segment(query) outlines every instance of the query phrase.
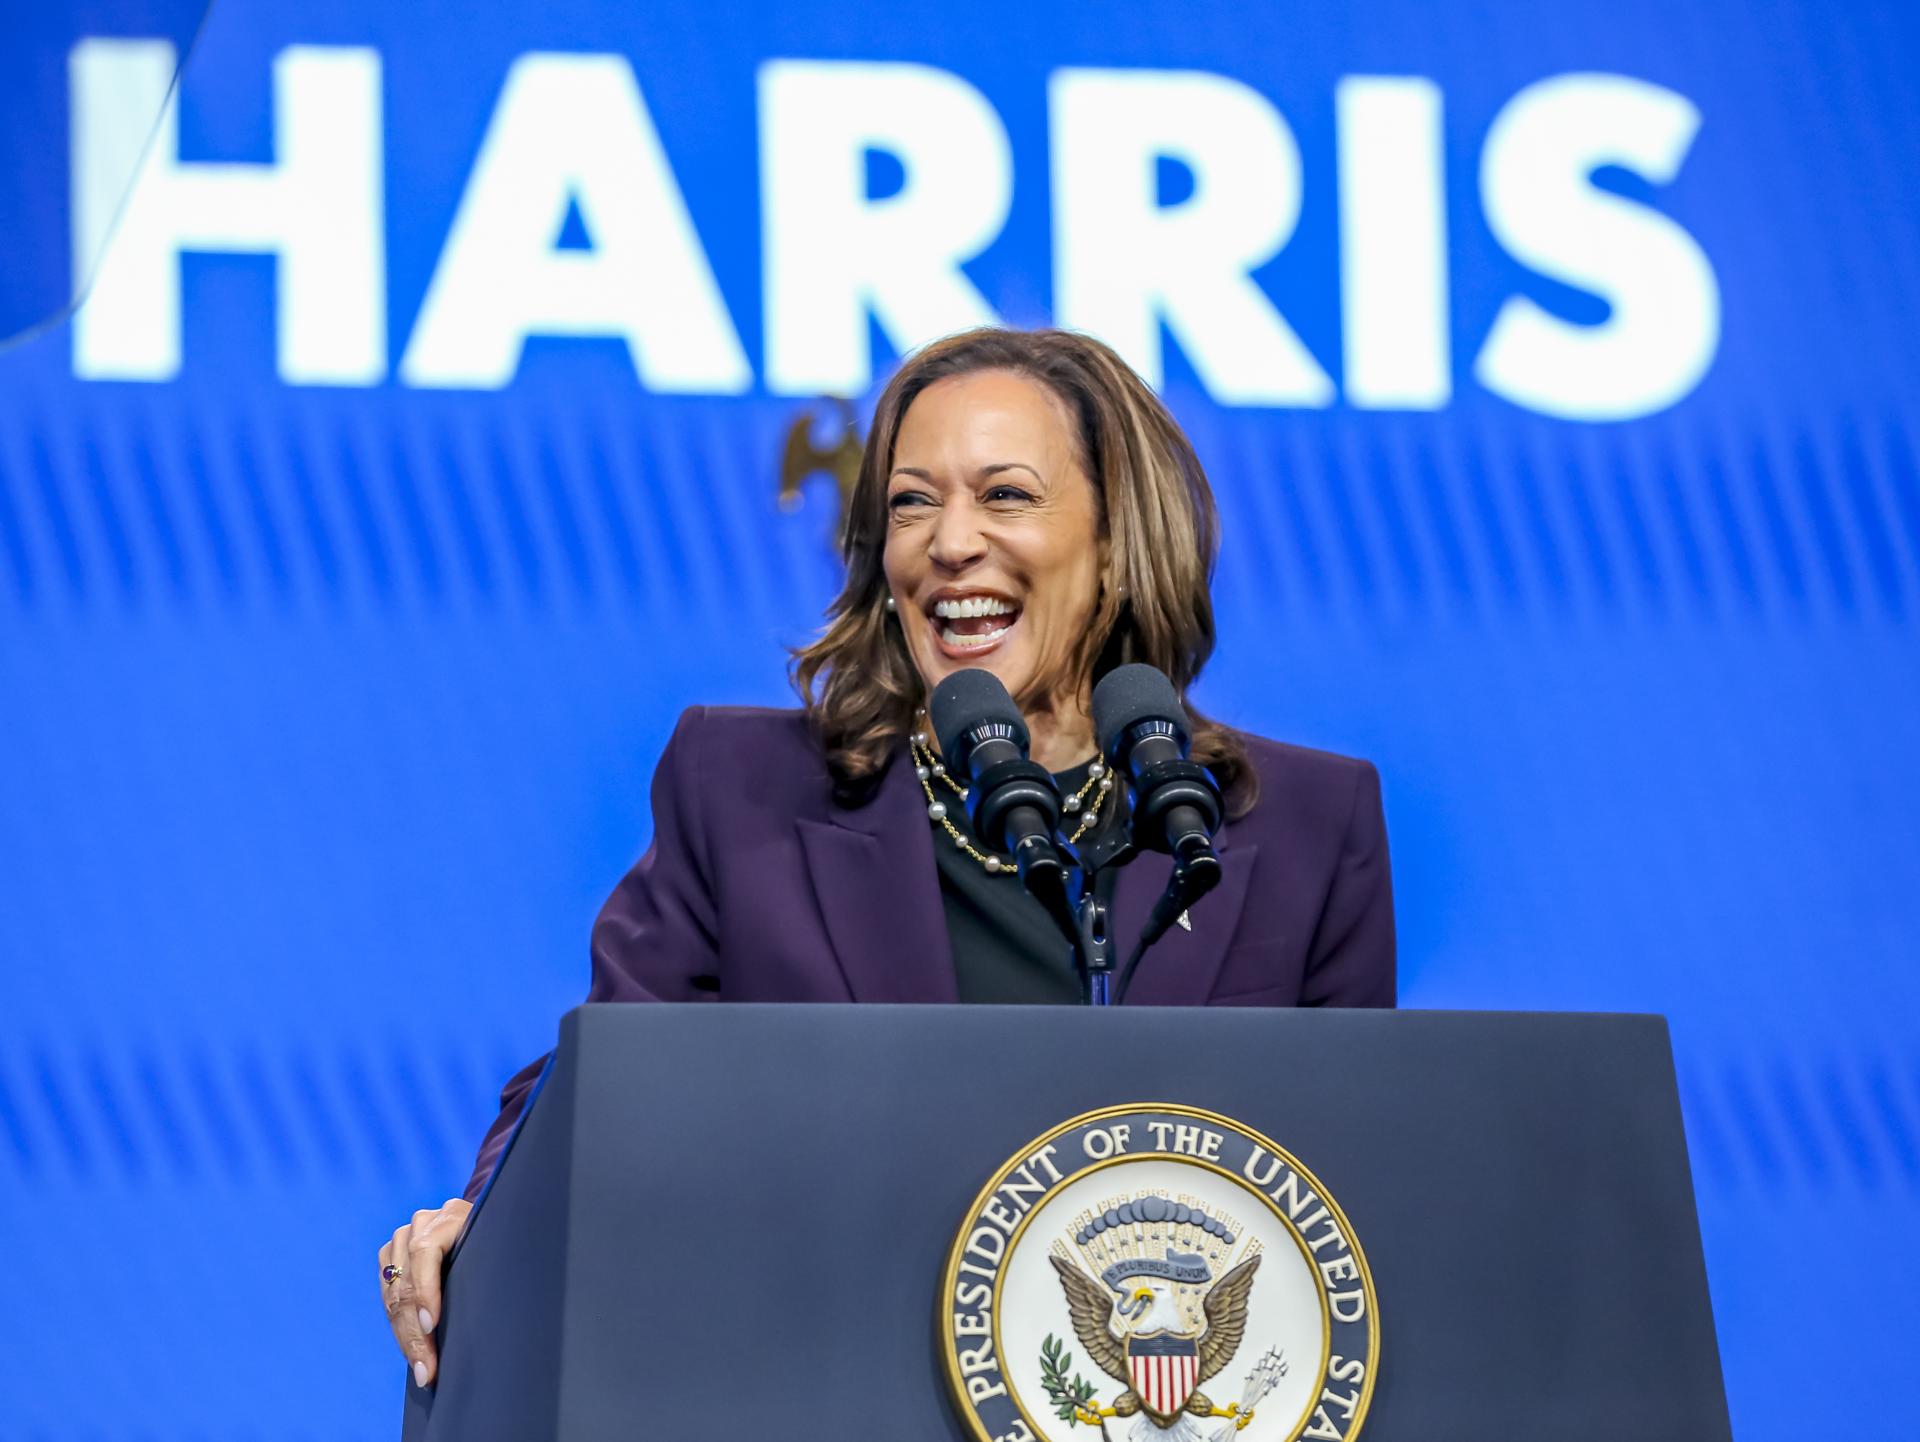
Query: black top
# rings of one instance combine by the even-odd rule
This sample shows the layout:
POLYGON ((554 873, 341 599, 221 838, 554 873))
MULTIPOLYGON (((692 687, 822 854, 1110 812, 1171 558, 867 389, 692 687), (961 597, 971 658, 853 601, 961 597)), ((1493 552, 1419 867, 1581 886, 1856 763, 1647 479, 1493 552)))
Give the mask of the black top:
MULTIPOLYGON (((931 820, 943 907, 951 944, 960 1002, 996 1004, 1079 1004, 1082 990, 1073 948, 1044 907, 1027 892, 1014 872, 989 873, 982 863, 954 844, 943 827, 931 820)), ((940 780, 933 781, 935 797, 947 806, 947 818, 983 854, 987 852, 972 831, 963 801, 940 780)), ((1108 795, 1099 820, 1080 844, 1082 848, 1117 823, 1123 788, 1115 787, 1108 795)), ((1055 777, 1063 798, 1077 794, 1089 779, 1092 760, 1055 777)), ((1063 817, 1062 833, 1071 835, 1079 826, 1079 816, 1063 817)))

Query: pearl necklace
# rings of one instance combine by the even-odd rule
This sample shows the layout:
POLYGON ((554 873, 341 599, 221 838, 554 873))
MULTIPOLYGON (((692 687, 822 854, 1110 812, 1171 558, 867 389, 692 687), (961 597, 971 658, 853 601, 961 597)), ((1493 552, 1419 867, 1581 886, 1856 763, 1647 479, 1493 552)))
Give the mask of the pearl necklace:
MULTIPOLYGON (((958 784, 933 752, 926 731, 912 734, 909 745, 917 776, 926 797, 928 818, 943 828, 952 843, 994 875, 1014 875, 1017 869, 1015 861, 979 851, 949 818, 947 804, 936 798, 932 782, 940 780, 964 803, 970 790, 958 784)), ((1076 830, 1066 839, 1076 845, 1094 825, 1114 784, 1105 762, 1097 758, 1091 763, 1088 779, 1078 792, 1063 799, 1062 809, 1068 815, 1085 811, 1076 830), (1090 806, 1086 798, 1097 791, 1090 806)))

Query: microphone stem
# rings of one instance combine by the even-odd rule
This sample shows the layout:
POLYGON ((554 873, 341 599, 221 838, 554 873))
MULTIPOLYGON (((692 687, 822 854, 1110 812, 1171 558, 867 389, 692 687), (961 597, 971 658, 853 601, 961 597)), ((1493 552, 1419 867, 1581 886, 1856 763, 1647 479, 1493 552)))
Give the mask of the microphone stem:
POLYGON ((1078 925, 1076 943, 1083 969, 1087 1005, 1106 1006, 1112 1003, 1112 939, 1107 927, 1107 910, 1097 896, 1091 877, 1087 877, 1077 909, 1078 925))

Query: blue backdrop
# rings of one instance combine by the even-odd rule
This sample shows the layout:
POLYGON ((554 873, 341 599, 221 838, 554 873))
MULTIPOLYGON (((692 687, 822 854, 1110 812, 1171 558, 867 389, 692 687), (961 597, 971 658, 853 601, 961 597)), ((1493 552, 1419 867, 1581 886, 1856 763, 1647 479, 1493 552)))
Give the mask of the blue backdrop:
POLYGON ((1223 720, 1379 763, 1394 847, 1406 1006, 1652 1010, 1671 1016, 1734 1423, 1747 1442, 1824 1430, 1901 1442, 1920 1434, 1910 1370, 1920 1281, 1920 760, 1920 420, 1913 336, 1920 319, 1919 24, 1904 3, 1482 4, 795 4, 755 9, 577 0, 509 8, 340 3, 227 7, 186 6, 9 8, 0 326, 18 337, 0 368, 0 1440, 383 1438, 396 1425, 401 1373, 377 1306, 374 1249, 411 1210, 457 1193, 504 1076, 541 1051, 584 986, 589 919, 649 835, 645 785, 677 712, 690 702, 783 702, 783 648, 808 635, 835 586, 827 487, 788 515, 773 500, 783 430, 819 391, 869 395, 899 349, 985 314, 1102 328, 1162 385, 1213 475, 1225 521, 1219 654, 1200 695, 1223 720), (156 127, 181 52, 177 119, 156 127))

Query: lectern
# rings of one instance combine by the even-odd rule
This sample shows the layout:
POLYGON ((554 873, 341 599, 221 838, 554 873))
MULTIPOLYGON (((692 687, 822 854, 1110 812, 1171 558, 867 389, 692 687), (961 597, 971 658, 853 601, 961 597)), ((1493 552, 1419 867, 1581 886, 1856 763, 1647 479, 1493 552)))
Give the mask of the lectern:
POLYGON ((1346 1011, 687 1005, 581 1007, 565 1017, 554 1063, 452 1260, 445 1287, 438 1386, 407 1391, 403 1436, 417 1442, 753 1437, 1243 1441, 1364 1436, 1371 1442, 1713 1442, 1730 1436, 1666 1027, 1654 1016, 1346 1011))

